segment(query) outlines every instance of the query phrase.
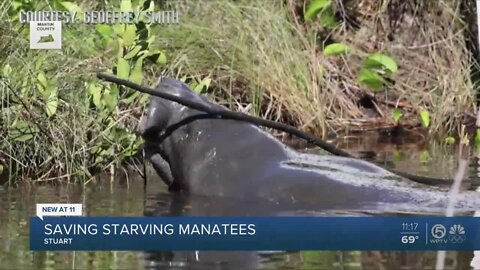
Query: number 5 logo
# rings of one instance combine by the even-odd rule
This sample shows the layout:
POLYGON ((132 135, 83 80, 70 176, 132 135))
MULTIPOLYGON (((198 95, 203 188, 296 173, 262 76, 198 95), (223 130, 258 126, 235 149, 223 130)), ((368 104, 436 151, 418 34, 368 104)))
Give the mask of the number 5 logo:
POLYGON ((433 237, 439 239, 443 238, 446 234, 446 229, 443 225, 439 224, 437 224, 433 226, 431 230, 431 233, 433 237))

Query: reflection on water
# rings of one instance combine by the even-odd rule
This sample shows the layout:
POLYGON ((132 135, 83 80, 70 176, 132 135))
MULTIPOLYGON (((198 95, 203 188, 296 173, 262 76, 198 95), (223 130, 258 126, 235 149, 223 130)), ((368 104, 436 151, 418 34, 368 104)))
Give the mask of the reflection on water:
MULTIPOLYGON (((86 188, 72 184, 63 184, 35 186, 24 184, 16 188, 0 188, 0 269, 380 269, 434 269, 436 252, 321 252, 312 251, 298 252, 153 252, 149 253, 131 252, 29 252, 28 223, 29 217, 34 215, 36 203, 58 202, 83 203, 85 214, 89 216, 134 216, 185 215, 252 215, 269 213, 272 209, 258 202, 254 205, 247 199, 234 201, 223 198, 176 195, 169 194, 159 179, 150 178, 147 191, 143 187, 143 180, 131 175, 129 181, 118 181, 111 183, 107 180, 91 183, 86 188)), ((442 168, 446 175, 452 176, 456 165, 454 156, 428 148, 429 158, 423 162, 418 162, 422 148, 414 150, 408 148, 402 149, 401 145, 391 149, 405 152, 402 158, 394 160, 392 151, 379 148, 374 157, 377 161, 382 161, 401 168, 408 165, 409 170, 419 172, 425 169, 421 167, 432 168, 431 174, 439 176, 437 168, 442 168), (419 167, 411 166, 420 163, 419 167)), ((446 269, 468 269, 473 252, 447 252, 446 269)), ((303 215, 309 214, 324 215, 366 215, 363 213, 322 211, 318 213, 299 213, 303 215)), ((351 152, 361 153, 376 149, 357 145, 351 148, 351 152)))
MULTIPOLYGON (((383 269, 433 269, 435 258, 435 252, 312 252, 265 252, 261 253, 247 252, 162 252, 155 253, 127 252, 29 252, 28 247, 28 218, 34 214, 36 202, 84 202, 86 214, 90 216, 132 216, 155 215, 204 215, 233 212, 241 206, 251 210, 252 206, 237 204, 228 200, 202 197, 174 195, 168 194, 160 182, 151 182, 144 201, 144 192, 141 179, 130 179, 129 189, 125 183, 115 183, 111 186, 108 180, 85 189, 74 185, 41 186, 35 188, 23 186, 17 189, 4 190, 0 191, 0 261, 0 269, 166 269, 188 269, 192 268, 211 269, 383 269)), ((447 269, 467 269, 472 256, 471 252, 448 252, 447 269)))
MULTIPOLYGON (((368 132, 366 133, 335 138, 334 143, 336 146, 346 150, 356 156, 368 160, 402 171, 422 175, 448 179, 453 179, 457 168, 458 156, 458 145, 446 145, 433 141, 426 143, 423 136, 415 132, 404 134, 400 137, 383 136, 375 132, 368 132)), ((476 168, 471 165, 470 175, 474 176, 476 168)), ((475 161, 470 164, 475 164, 475 161)))

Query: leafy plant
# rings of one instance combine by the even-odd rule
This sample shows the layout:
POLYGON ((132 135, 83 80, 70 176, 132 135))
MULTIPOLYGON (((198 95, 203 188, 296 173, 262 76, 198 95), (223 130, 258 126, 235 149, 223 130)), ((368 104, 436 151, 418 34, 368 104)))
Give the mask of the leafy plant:
POLYGON ((39 71, 37 78, 37 84, 36 82, 37 89, 41 94, 45 104, 44 108, 47 116, 51 117, 56 113, 58 106, 59 101, 58 96, 57 78, 55 76, 51 76, 47 79, 46 75, 43 71, 39 71))
POLYGON ((83 16, 83 12, 82 8, 75 3, 67 1, 62 1, 58 3, 64 8, 70 12, 76 12, 77 14, 77 16, 81 17, 83 16))
POLYGON ((326 56, 339 55, 348 52, 348 46, 342 43, 334 43, 325 47, 323 53, 326 56))
POLYGON ((428 128, 430 124, 430 115, 429 111, 423 109, 422 111, 421 109, 419 113, 422 126, 425 126, 423 127, 428 128))
POLYGON ((398 67, 394 59, 384 54, 378 53, 373 53, 362 62, 362 67, 367 69, 381 71, 386 71, 391 74, 395 73, 398 69, 398 67))
POLYGON ((307 8, 304 17, 306 22, 310 22, 314 20, 318 16, 320 17, 320 21, 325 28, 331 28, 335 27, 338 23, 335 18, 334 13, 335 15, 335 9, 333 4, 331 0, 313 0, 307 8))
POLYGON ((202 79, 201 80, 197 78, 190 76, 186 76, 186 75, 179 79, 183 82, 188 84, 188 86, 198 93, 205 93, 208 89, 209 88, 212 81, 211 76, 206 76, 202 79), (187 81, 191 81, 189 82, 187 83, 187 81))
POLYGON ((17 142, 27 142, 31 140, 38 134, 40 130, 36 121, 32 119, 30 110, 33 108, 32 104, 36 104, 39 107, 46 117, 52 117, 56 114, 59 103, 57 81, 56 76, 47 76, 42 69, 45 58, 45 54, 40 53, 34 62, 31 73, 38 75, 20 80, 20 85, 15 85, 12 81, 12 67, 7 63, 2 70, 3 79, 2 83, 8 84, 10 90, 16 92, 11 97, 8 106, 0 109, 7 111, 13 116, 10 127, 7 131, 9 138, 17 142), (26 87, 33 84, 36 87, 26 87), (21 89, 18 91, 13 88, 21 89))
POLYGON ((207 90, 210 86, 212 80, 211 80, 210 76, 208 76, 204 78, 198 83, 193 87, 194 91, 199 92, 197 93, 202 93, 207 90))
MULTIPOLYGON (((114 157, 118 160, 134 155, 142 144, 142 140, 126 128, 118 124, 122 121, 119 113, 124 105, 132 106, 145 104, 148 97, 137 91, 115 85, 92 82, 85 85, 89 99, 99 115, 98 121, 102 126, 97 136, 104 139, 93 141, 91 152, 95 164, 101 164, 109 161, 114 157)), ((141 84, 144 77, 144 69, 145 61, 161 65, 165 65, 167 61, 165 53, 161 50, 152 48, 155 37, 150 30, 150 26, 146 24, 141 16, 139 22, 134 24, 97 25, 96 29, 107 45, 116 48, 117 61, 112 71, 116 76, 141 84)), ((125 12, 141 12, 154 10, 154 1, 150 0, 139 1, 136 6, 132 6, 132 0, 121 0, 120 11, 125 12)))
POLYGON ((395 108, 392 113, 392 116, 395 124, 397 124, 400 119, 403 115, 402 111, 398 108, 395 108))
MULTIPOLYGON (((382 90, 391 80, 390 76, 397 72, 398 66, 395 60, 391 57, 383 53, 375 52, 370 55, 362 61, 360 70, 357 79, 359 83, 364 85, 374 92, 382 90)), ((305 21, 309 22, 314 20, 319 14, 322 25, 328 28, 337 25, 334 17, 335 9, 331 0, 313 0, 308 6, 305 13, 305 21)), ((331 56, 340 55, 348 52, 349 50, 348 45, 341 43, 333 43, 325 47, 323 51, 324 56, 331 56)), ((395 109, 393 112, 394 121, 396 124, 403 114, 399 110, 395 109)))
POLYGON ((13 139, 15 141, 21 142, 25 142, 31 140, 39 131, 37 127, 32 123, 28 121, 21 120, 17 119, 19 120, 14 121, 10 130, 9 128, 9 137, 13 139))
POLYGON ((315 19, 317 15, 331 5, 331 0, 313 0, 308 7, 305 13, 305 17, 306 21, 311 21, 315 19))
POLYGON ((18 21, 19 17, 19 12, 22 10, 26 10, 24 11, 30 10, 34 10, 34 1, 26 0, 11 0, 9 8, 7 12, 12 21, 18 21))
POLYGON ((365 69, 361 69, 358 78, 358 82, 362 83, 368 87, 373 91, 380 91, 386 82, 384 78, 373 70, 367 69, 363 68, 365 69))
POLYGON ((365 85, 374 91, 378 91, 382 89, 387 83, 386 77, 393 74, 399 69, 394 59, 384 54, 378 53, 373 53, 362 61, 361 68, 358 78, 359 82, 365 85))

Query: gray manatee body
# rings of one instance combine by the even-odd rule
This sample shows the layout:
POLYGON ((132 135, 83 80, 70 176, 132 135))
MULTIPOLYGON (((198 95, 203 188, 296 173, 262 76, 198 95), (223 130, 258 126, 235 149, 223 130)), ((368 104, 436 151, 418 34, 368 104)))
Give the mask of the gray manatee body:
MULTIPOLYGON (((285 211, 324 209, 394 209, 407 211, 432 208, 445 209, 447 192, 412 182, 365 161, 328 155, 322 156, 299 153, 287 147, 271 135, 254 125, 241 121, 221 119, 168 100, 152 96, 146 116, 141 121, 139 131, 145 139, 145 149, 156 171, 172 190, 180 190, 199 195, 211 195, 229 197, 259 199, 276 205, 285 211), (157 137, 166 131, 167 135, 160 143, 157 137)), ((209 102, 207 98, 194 92, 184 83, 170 79, 165 79, 157 86, 156 90, 219 108, 227 109, 219 105, 209 102)), ((457 205, 466 210, 478 209, 480 204, 478 198, 470 196, 457 205)))

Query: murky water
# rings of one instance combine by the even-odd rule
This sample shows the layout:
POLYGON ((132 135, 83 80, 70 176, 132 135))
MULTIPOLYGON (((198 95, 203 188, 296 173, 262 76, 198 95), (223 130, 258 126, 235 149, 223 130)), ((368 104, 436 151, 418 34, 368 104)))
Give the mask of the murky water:
MULTIPOLYGON (((317 252, 313 251, 297 252, 197 252, 162 252, 154 253, 132 252, 29 252, 28 239, 28 218, 34 215, 36 203, 58 202, 83 203, 85 215, 92 216, 197 215, 234 215, 240 209, 252 208, 248 201, 234 201, 222 198, 212 197, 185 196, 169 194, 164 185, 157 179, 150 177, 147 191, 143 187, 143 180, 133 172, 129 178, 119 177, 112 183, 107 177, 90 183, 85 187, 76 184, 36 185, 23 184, 15 188, 0 188, 0 269, 199 269, 434 269, 436 252, 317 252)), ((423 146, 419 143, 385 141, 385 138, 364 136, 363 139, 357 138, 336 141, 345 149, 384 164, 416 173, 445 177, 452 177, 456 168, 455 147, 443 147, 433 144, 423 146)), ((468 269, 474 252, 447 252, 446 269, 468 269)), ((334 214, 359 215, 360 213, 323 212, 314 214, 334 214)), ((471 166, 470 177, 476 177, 476 166, 471 166)), ((471 164, 477 162, 473 158, 471 164)))

